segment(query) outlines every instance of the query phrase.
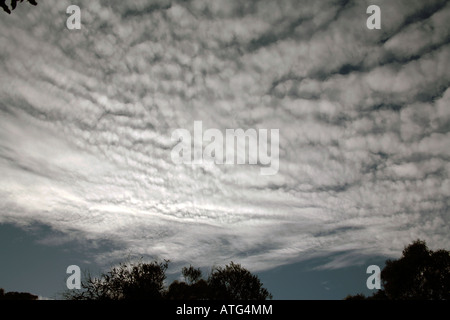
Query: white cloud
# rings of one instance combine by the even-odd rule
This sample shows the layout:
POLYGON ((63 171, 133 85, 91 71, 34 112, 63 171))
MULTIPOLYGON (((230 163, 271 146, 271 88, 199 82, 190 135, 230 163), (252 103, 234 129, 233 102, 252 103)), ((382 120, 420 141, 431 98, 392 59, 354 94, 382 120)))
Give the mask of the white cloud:
POLYGON ((448 119, 449 78, 447 33, 441 32, 450 7, 437 6, 432 15, 421 18, 422 3, 383 2, 383 32, 375 34, 365 28, 365 10, 363 2, 342 8, 327 2, 266 1, 245 4, 240 1, 190 2, 114 1, 106 5, 101 1, 81 2, 83 25, 81 32, 71 32, 63 28, 65 2, 43 3, 27 13, 18 13, 1 20, 0 78, 0 168, 1 222, 24 224, 39 222, 77 238, 110 240, 116 249, 96 256, 100 263, 123 258, 125 251, 207 266, 235 259, 257 271, 316 256, 345 253, 325 267, 337 267, 355 263, 367 255, 397 255, 406 244, 418 237, 426 239, 432 248, 450 245, 448 237, 449 144, 448 119), (194 120, 202 120, 205 127, 280 129, 280 172, 273 177, 259 177, 259 168, 246 165, 203 167, 176 165, 170 161, 171 131, 181 127, 192 131, 194 120), (426 33, 432 36, 407 50, 403 47, 426 33), (382 45, 379 39, 391 37, 382 45))

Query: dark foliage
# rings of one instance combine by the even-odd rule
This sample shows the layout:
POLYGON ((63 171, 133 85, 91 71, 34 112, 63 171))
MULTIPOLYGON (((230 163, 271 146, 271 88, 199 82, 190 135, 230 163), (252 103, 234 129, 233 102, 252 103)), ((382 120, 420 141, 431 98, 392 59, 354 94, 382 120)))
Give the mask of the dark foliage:
POLYGON ((202 273, 200 269, 196 268, 192 267, 194 266, 191 266, 187 267, 183 267, 182 271, 182 275, 184 276, 186 282, 191 284, 196 282, 202 277, 202 273))
POLYGON ((122 264, 101 275, 99 279, 88 275, 82 282, 82 290, 68 290, 64 295, 65 299, 80 300, 126 300, 149 299, 156 300, 161 299, 176 300, 180 299, 193 300, 231 299, 236 300, 264 300, 272 297, 257 277, 241 266, 232 262, 223 268, 219 267, 214 268, 207 280, 203 279, 201 270, 192 266, 184 267, 182 271, 185 281, 174 280, 167 288, 164 287, 165 273, 168 267, 168 260, 163 263, 154 262, 148 263, 122 264))
POLYGON ((402 257, 397 260, 387 260, 385 266, 380 275, 383 289, 378 291, 373 295, 367 298, 363 295, 349 296, 345 299, 352 300, 361 299, 384 300, 450 300, 450 252, 442 249, 435 251, 429 250, 425 242, 420 240, 416 240, 405 248, 402 253, 402 257))
POLYGON ((189 284, 185 282, 174 281, 168 288, 166 293, 165 298, 171 300, 207 300, 211 299, 211 294, 209 284, 204 279, 200 279, 197 281, 189 284))
POLYGON ((0 300, 37 300, 38 298, 38 296, 25 292, 9 292, 5 293, 4 289, 0 288, 0 300))
POLYGON ((165 272, 168 267, 168 261, 160 262, 145 263, 144 262, 121 264, 117 267, 113 267, 109 272, 102 274, 100 278, 93 277, 88 274, 82 282, 82 290, 72 290, 65 293, 64 297, 68 299, 77 300, 134 300, 147 299, 158 300, 163 298, 164 292, 164 281, 166 278, 165 272))
POLYGON ((213 271, 208 280, 213 299, 224 299, 247 300, 264 300, 272 298, 271 294, 263 287, 258 277, 252 274, 247 270, 238 264, 232 263, 223 268, 221 267, 216 267, 213 271))
MULTIPOLYGON (((16 8, 18 2, 22 2, 25 0, 11 0, 10 3, 11 9, 10 9, 6 3, 6 0, 0 0, 0 7, 4 9, 3 10, 9 14, 11 14, 11 10, 13 10, 16 8)), ((26 1, 35 6, 37 5, 37 2, 34 0, 28 0, 26 1)))

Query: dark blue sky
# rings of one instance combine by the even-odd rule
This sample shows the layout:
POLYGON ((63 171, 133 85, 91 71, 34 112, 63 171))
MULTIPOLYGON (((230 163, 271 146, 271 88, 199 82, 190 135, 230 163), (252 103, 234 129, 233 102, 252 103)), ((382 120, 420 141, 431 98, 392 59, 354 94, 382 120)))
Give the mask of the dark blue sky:
MULTIPOLYGON (((79 266, 83 270, 89 271, 96 276, 109 268, 90 263, 92 255, 95 255, 95 250, 101 251, 109 249, 106 244, 100 248, 80 250, 80 245, 75 243, 69 243, 62 245, 50 246, 39 243, 44 237, 51 236, 54 232, 43 226, 26 231, 8 224, 0 224, 0 267, 2 271, 0 275, 0 286, 9 291, 29 292, 45 298, 61 299, 60 293, 66 290, 66 280, 68 276, 65 272, 67 267, 74 264, 79 266)), ((271 270, 257 273, 264 285, 273 295, 274 299, 302 300, 315 299, 343 299, 349 294, 363 293, 369 295, 374 292, 366 287, 367 276, 366 271, 368 265, 375 264, 383 268, 385 259, 375 257, 370 259, 363 258, 361 265, 331 270, 315 270, 315 268, 325 263, 330 259, 324 258, 310 260, 278 267, 271 270)), ((179 274, 168 273, 168 283, 178 278, 179 274)), ((208 268, 202 269, 207 274, 208 268)))

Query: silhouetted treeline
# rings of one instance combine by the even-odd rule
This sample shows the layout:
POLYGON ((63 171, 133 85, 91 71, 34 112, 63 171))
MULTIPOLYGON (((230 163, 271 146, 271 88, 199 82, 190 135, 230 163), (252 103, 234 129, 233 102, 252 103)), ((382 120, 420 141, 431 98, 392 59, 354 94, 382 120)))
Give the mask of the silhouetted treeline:
POLYGON ((82 281, 80 290, 69 290, 64 293, 65 299, 78 300, 138 300, 142 299, 161 300, 165 299, 172 300, 215 300, 219 299, 242 300, 262 300, 271 299, 272 295, 264 287, 258 277, 240 265, 232 262, 224 267, 215 267, 207 278, 203 279, 201 270, 192 266, 182 268, 182 274, 184 281, 175 280, 168 287, 164 286, 168 261, 160 262, 155 261, 148 263, 123 263, 97 278, 87 275, 82 281))
POLYGON ((23 292, 9 292, 5 293, 4 289, 0 288, 0 300, 37 300, 38 298, 38 296, 29 293, 23 292))
POLYGON ((429 250, 425 241, 417 240, 405 248, 402 253, 402 257, 397 260, 387 260, 386 265, 381 272, 381 282, 383 289, 380 289, 371 296, 367 297, 362 294, 350 295, 345 298, 347 300, 450 300, 450 252, 446 250, 442 249, 435 251, 429 250))

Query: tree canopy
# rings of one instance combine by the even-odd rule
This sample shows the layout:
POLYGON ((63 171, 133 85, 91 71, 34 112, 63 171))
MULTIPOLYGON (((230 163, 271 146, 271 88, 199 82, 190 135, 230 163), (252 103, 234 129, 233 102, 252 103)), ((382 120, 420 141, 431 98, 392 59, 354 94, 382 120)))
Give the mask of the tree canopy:
POLYGON ((2 288, 0 288, 0 300, 37 300, 38 298, 38 296, 32 294, 27 292, 6 292, 5 294, 5 290, 2 288))
POLYGON ((64 295, 65 299, 80 300, 130 300, 147 299, 158 300, 163 299, 176 300, 180 299, 191 300, 213 300, 220 299, 243 300, 260 300, 271 299, 272 295, 264 288, 258 277, 240 265, 232 262, 224 267, 214 267, 208 278, 203 279, 201 270, 192 266, 182 268, 182 274, 184 281, 175 280, 166 288, 164 284, 169 261, 159 262, 155 261, 148 263, 141 262, 135 263, 123 263, 98 277, 93 277, 89 274, 81 281, 82 290, 67 290, 64 295))
POLYGON ((385 266, 380 275, 383 289, 378 290, 376 293, 369 297, 360 294, 353 296, 348 296, 345 298, 349 300, 366 299, 410 300, 450 300, 450 252, 442 249, 435 251, 430 250, 424 241, 417 240, 403 249, 402 257, 396 260, 387 260, 385 266))
POLYGON ((212 292, 212 296, 216 299, 256 300, 265 300, 272 297, 270 293, 263 287, 258 277, 252 274, 240 265, 232 262, 224 267, 215 267, 208 280, 209 285, 212 292))
POLYGON ((63 293, 66 298, 74 300, 130 300, 149 299, 158 300, 163 298, 164 292, 164 281, 166 278, 165 272, 168 267, 168 261, 144 263, 141 261, 137 263, 121 263, 118 267, 113 267, 107 272, 102 274, 100 278, 92 277, 89 273, 81 283, 82 290, 73 290, 63 293))

